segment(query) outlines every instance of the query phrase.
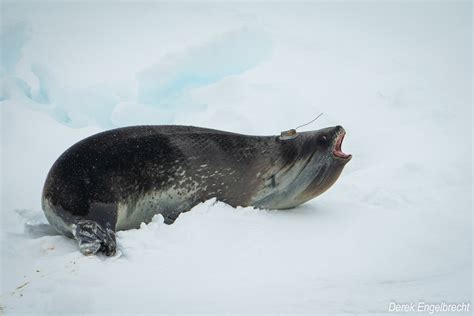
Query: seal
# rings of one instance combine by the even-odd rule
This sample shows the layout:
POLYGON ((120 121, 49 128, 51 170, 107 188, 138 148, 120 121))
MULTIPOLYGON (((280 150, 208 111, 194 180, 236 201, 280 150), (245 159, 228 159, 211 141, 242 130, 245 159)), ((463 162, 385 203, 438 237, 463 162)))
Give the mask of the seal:
POLYGON ((342 152, 341 146, 345 133, 344 129, 340 126, 311 131, 278 136, 253 136, 190 126, 163 125, 159 126, 135 126, 116 129, 94 135, 80 141, 65 151, 56 161, 49 172, 43 189, 42 206, 49 223, 59 232, 78 241, 80 251, 86 255, 101 252, 108 256, 114 255, 116 250, 115 232, 139 227, 142 222, 149 223, 155 214, 162 214, 167 224, 172 224, 181 213, 188 211, 197 204, 213 198, 233 206, 250 206, 263 209, 289 209, 306 202, 321 194, 335 183, 351 156, 342 152))

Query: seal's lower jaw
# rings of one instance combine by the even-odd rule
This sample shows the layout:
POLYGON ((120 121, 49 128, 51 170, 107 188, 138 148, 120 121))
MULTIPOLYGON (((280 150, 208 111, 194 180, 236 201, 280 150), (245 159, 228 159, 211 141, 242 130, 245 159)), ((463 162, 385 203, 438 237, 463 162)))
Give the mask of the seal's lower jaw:
POLYGON ((337 138, 334 146, 333 153, 335 157, 343 160, 348 161, 352 158, 352 155, 344 153, 341 148, 342 143, 345 135, 345 131, 343 131, 337 135, 337 138))

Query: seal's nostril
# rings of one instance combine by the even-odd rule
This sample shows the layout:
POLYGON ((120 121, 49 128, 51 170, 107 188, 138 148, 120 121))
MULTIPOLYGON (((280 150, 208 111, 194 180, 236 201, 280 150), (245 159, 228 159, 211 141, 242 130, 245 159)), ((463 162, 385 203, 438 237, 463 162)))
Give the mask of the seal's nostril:
POLYGON ((335 128, 335 132, 338 136, 338 134, 345 133, 345 132, 344 128, 340 125, 337 125, 335 128))

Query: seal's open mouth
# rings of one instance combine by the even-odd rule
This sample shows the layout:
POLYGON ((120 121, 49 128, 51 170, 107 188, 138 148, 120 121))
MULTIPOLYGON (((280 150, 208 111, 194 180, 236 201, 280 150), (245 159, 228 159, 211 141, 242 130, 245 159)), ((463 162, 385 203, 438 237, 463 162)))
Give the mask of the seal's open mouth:
POLYGON ((345 135, 345 132, 341 132, 337 137, 337 138, 333 151, 333 153, 336 157, 344 159, 350 159, 352 155, 344 153, 341 148, 342 143, 345 135))

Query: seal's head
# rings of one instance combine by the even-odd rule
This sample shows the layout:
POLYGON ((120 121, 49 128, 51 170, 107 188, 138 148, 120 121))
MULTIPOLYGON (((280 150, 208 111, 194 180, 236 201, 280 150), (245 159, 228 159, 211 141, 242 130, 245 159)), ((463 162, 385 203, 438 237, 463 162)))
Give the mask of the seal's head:
POLYGON ((341 147, 346 131, 340 126, 336 126, 319 130, 297 133, 289 137, 280 136, 277 140, 280 146, 281 158, 272 170, 271 181, 272 190, 266 190, 266 194, 259 199, 257 205, 262 208, 272 208, 283 209, 295 207, 321 194, 332 186, 338 178, 347 162, 351 160, 352 156, 343 152, 341 147))
POLYGON ((336 182, 344 167, 351 159, 352 155, 343 152, 341 146, 346 133, 342 126, 334 127, 303 133, 300 143, 302 156, 308 157, 299 177, 295 178, 292 184, 296 190, 301 192, 295 196, 294 201, 299 204, 303 203, 319 195, 328 189, 336 182))

